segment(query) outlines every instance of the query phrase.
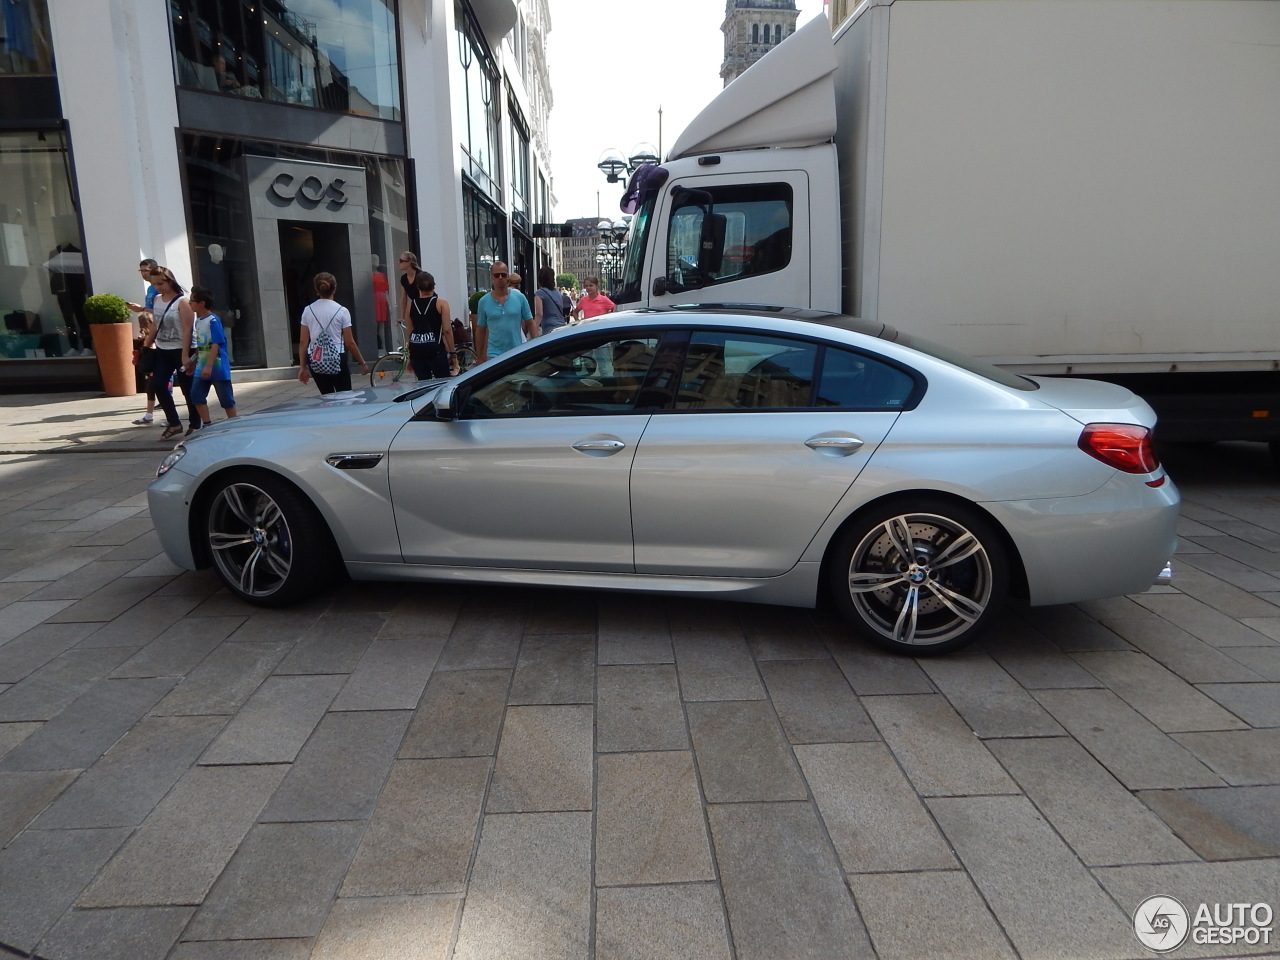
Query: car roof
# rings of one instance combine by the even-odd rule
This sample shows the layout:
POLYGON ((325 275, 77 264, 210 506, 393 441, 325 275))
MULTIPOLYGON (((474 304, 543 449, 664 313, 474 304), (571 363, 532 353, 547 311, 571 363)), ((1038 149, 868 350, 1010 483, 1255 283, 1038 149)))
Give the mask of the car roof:
POLYGON ((898 340, 898 330, 886 324, 820 310, 747 303, 699 303, 627 310, 602 315, 582 323, 624 323, 638 318, 669 319, 685 314, 691 320, 698 316, 726 318, 741 317, 767 319, 784 319, 817 324, 836 328, 891 342, 898 340))

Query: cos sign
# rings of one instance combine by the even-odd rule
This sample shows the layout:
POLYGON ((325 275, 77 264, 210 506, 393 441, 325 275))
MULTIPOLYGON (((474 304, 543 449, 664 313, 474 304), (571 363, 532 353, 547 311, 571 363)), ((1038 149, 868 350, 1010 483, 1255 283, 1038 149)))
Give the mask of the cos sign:
POLYGON ((306 207, 313 208, 325 202, 333 209, 345 204, 348 199, 343 191, 346 181, 340 178, 332 180, 327 185, 319 177, 309 176, 300 180, 288 173, 281 173, 274 178, 268 189, 268 193, 284 203, 297 202, 306 207))

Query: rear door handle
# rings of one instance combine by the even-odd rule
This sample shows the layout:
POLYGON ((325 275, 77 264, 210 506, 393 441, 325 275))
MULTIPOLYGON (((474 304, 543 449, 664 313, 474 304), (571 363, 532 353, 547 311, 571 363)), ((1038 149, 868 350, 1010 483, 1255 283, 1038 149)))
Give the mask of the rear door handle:
POLYGON ((865 443, 862 439, 851 436, 818 436, 805 441, 806 446, 821 453, 827 453, 840 456, 847 456, 857 451, 865 443))
POLYGON ((602 456, 607 456, 618 452, 625 448, 626 444, 618 439, 594 439, 577 441, 571 445, 574 449, 587 455, 602 456))

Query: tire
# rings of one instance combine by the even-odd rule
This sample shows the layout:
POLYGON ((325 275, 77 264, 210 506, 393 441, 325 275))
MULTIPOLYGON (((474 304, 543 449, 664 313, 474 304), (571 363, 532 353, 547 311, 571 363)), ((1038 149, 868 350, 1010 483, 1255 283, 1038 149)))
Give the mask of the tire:
POLYGON ((407 368, 403 355, 398 353, 389 353, 377 360, 370 370, 370 386, 399 382, 402 378, 407 368))
POLYGON ((215 570, 229 589, 241 599, 252 604, 271 607, 289 605, 322 591, 331 581, 338 568, 338 555, 329 532, 315 508, 300 492, 278 477, 256 472, 228 475, 214 490, 205 513, 204 536, 215 570))
POLYGON ((1005 604, 1009 585, 1007 548, 993 523, 972 507, 931 498, 914 501, 890 501, 857 518, 837 537, 828 568, 829 584, 836 607, 858 634, 891 651, 916 656, 936 655, 956 650, 978 638, 1005 604))

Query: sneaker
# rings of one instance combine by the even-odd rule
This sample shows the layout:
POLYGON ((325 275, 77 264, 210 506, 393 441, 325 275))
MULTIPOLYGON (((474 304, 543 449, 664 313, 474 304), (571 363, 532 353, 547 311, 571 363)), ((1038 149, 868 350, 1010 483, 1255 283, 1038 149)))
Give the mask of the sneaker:
POLYGON ((131 422, 136 425, 150 425, 153 421, 153 414, 149 413, 146 413, 135 420, 131 422))

